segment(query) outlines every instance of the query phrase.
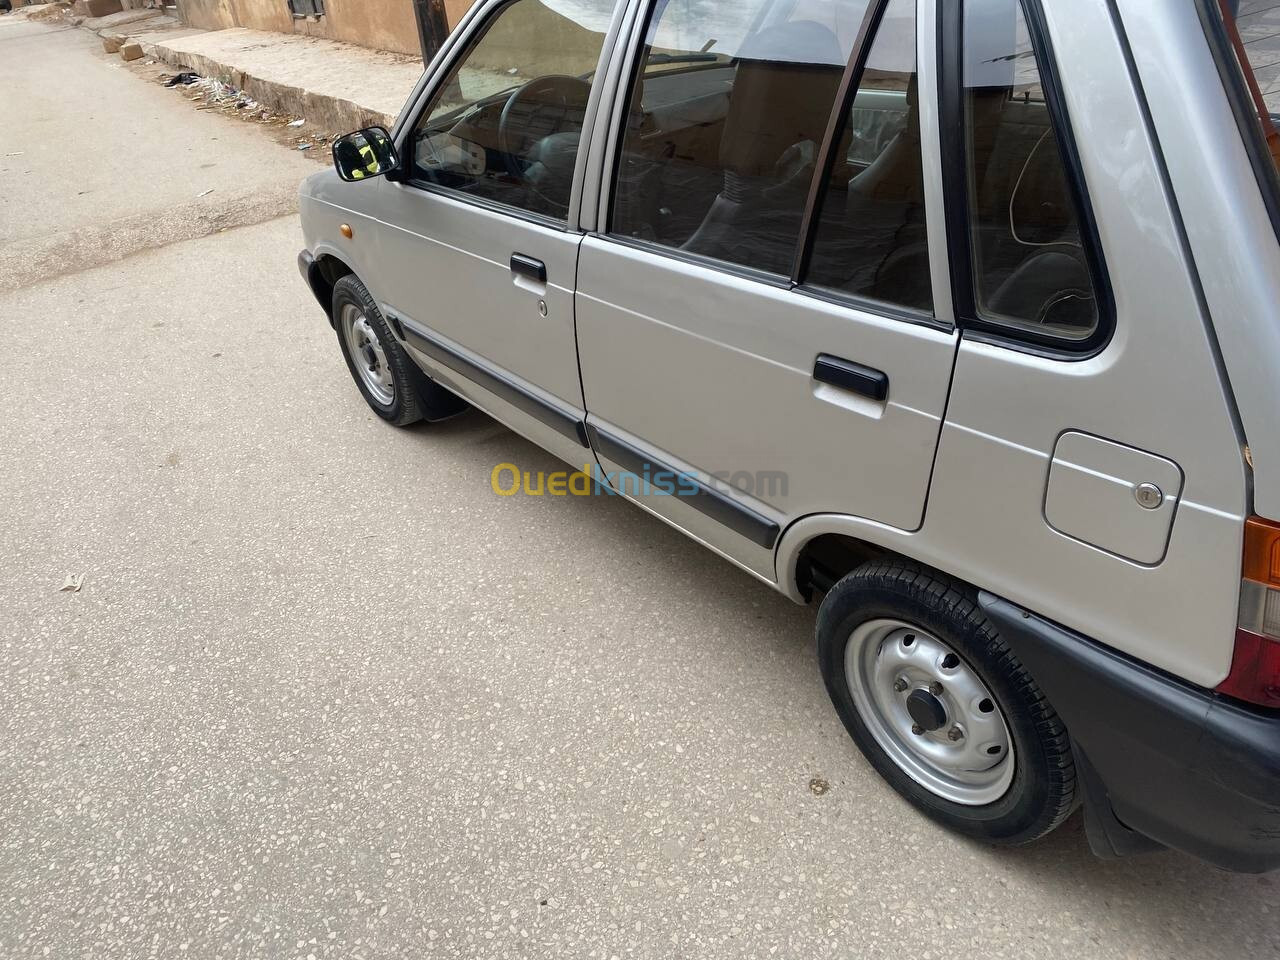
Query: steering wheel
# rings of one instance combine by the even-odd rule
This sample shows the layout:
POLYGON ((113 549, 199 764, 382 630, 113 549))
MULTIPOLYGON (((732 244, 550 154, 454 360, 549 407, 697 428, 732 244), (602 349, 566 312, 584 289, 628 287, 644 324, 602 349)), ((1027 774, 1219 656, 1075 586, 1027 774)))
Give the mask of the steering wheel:
POLYGON ((565 207, 564 200, 548 196, 528 174, 531 165, 526 163, 528 152, 532 146, 555 134, 581 132, 590 92, 590 83, 580 78, 564 75, 549 75, 531 80, 515 90, 503 106, 497 130, 498 147, 509 173, 527 186, 544 201, 556 207, 565 207))

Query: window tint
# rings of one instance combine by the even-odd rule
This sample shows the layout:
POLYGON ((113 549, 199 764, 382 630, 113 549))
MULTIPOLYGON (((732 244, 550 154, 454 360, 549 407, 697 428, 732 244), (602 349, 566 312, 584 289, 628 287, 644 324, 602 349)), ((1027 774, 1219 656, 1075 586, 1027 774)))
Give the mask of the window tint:
POLYGON ((915 26, 916 0, 893 0, 887 9, 872 46, 850 113, 844 118, 834 162, 820 209, 816 235, 805 282, 930 312, 933 306, 925 224, 923 165, 920 138, 915 26))
POLYGON ((708 0, 673 0, 655 5, 629 101, 614 194, 613 233, 779 274, 790 274, 807 194, 840 81, 869 0, 800 0, 792 5, 761 2, 715 3, 708 0))
POLYGON ((983 317, 1061 339, 1084 340, 1099 326, 1099 307, 1064 164, 1041 82, 1040 71, 1019 0, 967 0, 964 6, 964 76, 973 259, 978 311, 983 317))
POLYGON ((579 141, 594 73, 615 0, 547 0, 514 0, 493 17, 421 116, 414 130, 413 155, 415 178, 554 218, 566 218, 579 141))

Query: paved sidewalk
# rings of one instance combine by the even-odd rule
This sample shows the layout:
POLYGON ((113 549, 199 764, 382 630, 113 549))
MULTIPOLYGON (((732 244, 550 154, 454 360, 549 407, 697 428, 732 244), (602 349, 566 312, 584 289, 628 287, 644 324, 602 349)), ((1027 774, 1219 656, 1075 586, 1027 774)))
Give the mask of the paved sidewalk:
POLYGON ((236 27, 211 31, 190 27, 171 15, 152 9, 125 10, 104 17, 82 18, 63 8, 59 13, 46 6, 32 6, 9 15, 13 20, 36 19, 50 24, 69 23, 100 35, 138 42, 147 56, 178 69, 194 70, 203 77, 215 77, 242 91, 277 113, 304 117, 317 127, 340 133, 377 123, 390 127, 422 74, 421 59, 332 40, 236 27))
POLYGON ((104 17, 79 21, 79 25, 104 37, 119 37, 140 43, 146 55, 175 67, 221 79, 277 112, 301 116, 321 128, 343 132, 376 123, 390 127, 424 69, 417 58, 319 38, 237 28, 212 31, 197 30, 155 10, 130 10, 104 17))
POLYGON ((341 132, 374 123, 390 127, 424 69, 419 59, 324 39, 235 28, 177 37, 165 36, 143 44, 146 52, 168 63, 190 69, 202 75, 222 78, 261 102, 281 111, 301 116, 326 128, 341 132))

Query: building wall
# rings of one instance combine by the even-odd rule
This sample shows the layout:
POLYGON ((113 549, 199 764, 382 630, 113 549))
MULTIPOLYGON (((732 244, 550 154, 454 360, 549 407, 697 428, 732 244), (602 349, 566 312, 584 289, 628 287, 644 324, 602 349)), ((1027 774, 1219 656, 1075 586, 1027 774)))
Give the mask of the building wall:
MULTIPOLYGON (((196 28, 212 30, 236 27, 313 36, 349 42, 371 48, 415 55, 421 53, 412 0, 325 0, 325 15, 315 20, 295 19, 289 11, 286 0, 177 0, 183 20, 196 28)), ((470 6, 470 0, 444 0, 450 26, 455 25, 470 6)))

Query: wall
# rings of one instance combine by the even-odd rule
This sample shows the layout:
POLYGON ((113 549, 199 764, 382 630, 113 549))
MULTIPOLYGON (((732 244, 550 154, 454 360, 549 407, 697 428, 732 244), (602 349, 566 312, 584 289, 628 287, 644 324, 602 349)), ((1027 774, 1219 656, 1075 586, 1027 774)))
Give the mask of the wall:
MULTIPOLYGON (((536 66, 542 74, 554 73, 577 76, 594 70, 597 65, 607 20, 597 25, 601 32, 595 32, 564 16, 537 0, 524 0, 518 10, 511 10, 493 24, 470 56, 469 65, 503 73, 527 66, 536 66)), ((599 0, 583 6, 601 6, 599 0)))
MULTIPOLYGON (((178 0, 179 11, 184 21, 197 28, 213 30, 236 27, 313 36, 355 43, 366 47, 414 55, 421 54, 412 0, 325 0, 325 15, 316 20, 294 19, 285 0, 178 0)), ((469 0, 445 0, 450 24, 455 24, 470 6, 469 0)))

